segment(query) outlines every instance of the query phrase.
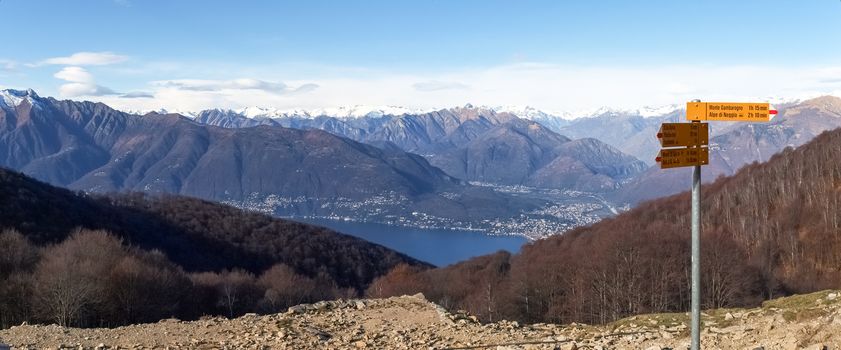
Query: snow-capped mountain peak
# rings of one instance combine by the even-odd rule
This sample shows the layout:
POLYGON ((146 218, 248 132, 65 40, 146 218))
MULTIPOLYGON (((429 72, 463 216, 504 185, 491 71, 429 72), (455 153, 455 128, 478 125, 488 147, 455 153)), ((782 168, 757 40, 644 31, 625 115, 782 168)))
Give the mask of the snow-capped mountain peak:
POLYGON ((683 108, 681 105, 673 104, 668 105, 658 106, 646 106, 634 109, 625 109, 606 107, 601 107, 593 109, 585 110, 574 113, 572 119, 583 118, 590 118, 604 116, 640 116, 644 118, 659 117, 683 108))
POLYGON ((275 108, 256 107, 254 106, 236 110, 235 113, 252 119, 259 118, 268 118, 272 119, 285 118, 315 118, 321 116, 326 116, 344 119, 348 119, 368 117, 381 117, 387 115, 391 115, 398 116, 408 114, 418 114, 428 112, 429 110, 407 108, 396 106, 371 106, 357 105, 355 106, 349 106, 330 108, 324 108, 309 110, 296 109, 292 110, 282 110, 275 108))
POLYGON ((355 105, 357 106, 344 107, 321 109, 313 111, 314 116, 325 115, 343 118, 381 117, 387 115, 391 115, 398 116, 408 114, 421 114, 430 111, 429 109, 415 109, 398 106, 375 106, 355 105))
POLYGON ((652 117, 662 116, 669 113, 673 112, 677 110, 685 108, 685 107, 675 104, 669 104, 671 105, 657 106, 647 106, 637 109, 637 114, 645 118, 652 117))
POLYGON ((252 106, 244 108, 235 111, 239 114, 249 118, 268 117, 276 117, 281 116, 281 112, 274 108, 267 108, 252 106))
POLYGON ((8 107, 15 107, 21 104, 24 100, 28 100, 31 104, 35 105, 35 99, 39 98, 38 94, 34 90, 30 89, 24 90, 6 89, 4 90, 0 90, 0 102, 1 102, 8 107))
POLYGON ((177 110, 177 109, 173 110, 162 108, 155 110, 139 110, 125 109, 121 110, 122 112, 135 115, 144 115, 149 113, 166 114, 178 114, 191 119, 196 119, 198 114, 194 112, 188 111, 177 110))
POLYGON ((547 119, 558 118, 566 120, 571 119, 572 115, 566 112, 549 112, 526 105, 527 106, 501 106, 493 108, 495 112, 505 112, 513 114, 520 118, 532 120, 543 120, 547 119))

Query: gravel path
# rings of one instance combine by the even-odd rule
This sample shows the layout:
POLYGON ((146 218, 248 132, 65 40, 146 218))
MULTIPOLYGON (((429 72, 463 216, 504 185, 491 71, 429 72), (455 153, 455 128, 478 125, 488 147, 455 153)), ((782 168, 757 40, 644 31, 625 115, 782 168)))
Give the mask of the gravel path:
MULTIPOLYGON (((603 326, 538 324, 525 325, 504 321, 482 325, 465 313, 451 314, 418 295, 381 299, 338 301, 295 306, 285 313, 264 316, 248 315, 235 319, 213 318, 190 322, 174 320, 109 329, 86 329, 66 328, 53 325, 24 325, 0 331, 0 339, 16 349, 495 349, 683 349, 688 347, 688 334, 685 314, 640 315, 603 326)), ((841 349, 841 317, 838 292, 825 291, 808 295, 776 300, 756 309, 710 310, 706 314, 702 341, 705 349, 753 349, 761 346, 765 349, 821 349, 824 345, 829 349, 841 349)))

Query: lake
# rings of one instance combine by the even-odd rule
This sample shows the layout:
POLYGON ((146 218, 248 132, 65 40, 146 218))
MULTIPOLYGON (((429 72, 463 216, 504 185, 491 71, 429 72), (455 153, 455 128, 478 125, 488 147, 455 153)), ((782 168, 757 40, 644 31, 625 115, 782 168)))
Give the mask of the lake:
POLYGON ((322 226, 376 243, 437 266, 444 266, 478 256, 504 250, 514 253, 518 252, 523 244, 529 242, 526 238, 519 236, 495 236, 473 231, 448 230, 444 229, 424 229, 371 223, 321 219, 312 219, 292 218, 292 220, 322 226))

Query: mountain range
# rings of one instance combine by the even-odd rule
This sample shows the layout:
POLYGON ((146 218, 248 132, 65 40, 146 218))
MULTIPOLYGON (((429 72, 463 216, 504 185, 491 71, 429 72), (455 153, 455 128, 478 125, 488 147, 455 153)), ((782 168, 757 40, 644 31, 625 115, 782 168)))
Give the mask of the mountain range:
MULTIPOLYGON (((421 227, 455 227, 542 237, 613 215, 615 208, 627 208, 642 201, 684 191, 690 183, 687 169, 661 170, 651 163, 659 147, 654 135, 662 122, 682 121, 682 111, 674 106, 634 111, 600 110, 579 118, 557 116, 531 108, 465 106, 431 111, 419 111, 396 107, 373 109, 351 108, 310 112, 282 112, 270 109, 206 110, 186 116, 153 112, 141 115, 120 112, 100 103, 68 101, 39 97, 34 91, 4 90, 0 102, 0 164, 59 186, 92 192, 137 191, 189 195, 277 215, 344 218, 421 227)), ((841 127, 841 99, 830 96, 777 106, 780 112, 772 122, 762 124, 714 123, 711 129, 711 164, 702 170, 705 181, 732 174, 748 163, 765 160, 787 147, 801 145, 823 131, 841 127)))
POLYGON ((0 164, 14 168, 48 182, 71 188, 105 192, 121 190, 187 194, 220 201, 243 197, 255 192, 279 192, 294 196, 336 196, 359 198, 385 187, 399 195, 418 196, 451 186, 457 186, 459 182, 431 166, 420 157, 403 152, 382 149, 350 141, 319 130, 303 130, 284 128, 222 129, 199 125, 179 115, 151 113, 143 116, 125 114, 98 103, 62 101, 31 95, 13 108, 7 106, 0 111, 0 155, 0 164), (341 171, 342 180, 329 176, 341 171))
MULTIPOLYGON (((593 210, 573 215, 547 215, 540 210, 554 204, 552 200, 537 196, 512 195, 487 186, 474 186, 447 174, 420 156, 403 150, 393 142, 432 149, 473 136, 472 129, 515 117, 506 114, 487 118, 469 109, 462 114, 440 113, 417 118, 418 125, 428 127, 427 135, 437 135, 437 143, 422 142, 421 133, 398 133, 407 130, 401 127, 384 128, 381 148, 312 128, 300 129, 265 125, 249 128, 224 128, 202 124, 180 115, 151 113, 141 116, 117 111, 101 103, 68 101, 40 97, 33 91, 7 90, 0 111, 0 164, 58 186, 98 193, 133 191, 187 195, 284 216, 351 217, 355 219, 407 225, 483 229, 498 228, 500 233, 523 232, 523 226, 545 225, 546 220, 555 224, 553 231, 577 225, 595 215, 593 210), (453 123, 448 132, 439 131, 431 120, 453 123), (500 222, 514 226, 501 228, 500 222)), ((413 121, 400 119, 399 126, 413 121)))
MULTIPOLYGON (((487 172, 487 153, 499 149, 516 149, 516 136, 488 141, 489 136, 471 145, 445 143, 443 148, 420 147, 416 143, 402 144, 402 148, 422 154, 433 164, 449 174, 462 179, 541 187, 566 188, 602 192, 618 206, 633 205, 642 201, 682 192, 688 189, 690 178, 686 169, 662 170, 655 166, 654 159, 660 147, 655 136, 662 122, 680 122, 684 120, 682 107, 674 105, 634 110, 619 110, 604 108, 576 115, 547 113, 531 107, 477 108, 487 113, 516 115, 521 127, 509 125, 508 136, 521 134, 525 123, 532 121, 568 140, 595 139, 601 144, 588 143, 594 152, 574 152, 592 160, 582 163, 592 176, 575 173, 576 165, 560 166, 544 159, 547 147, 533 137, 529 149, 519 148, 514 153, 525 155, 523 164, 504 157, 499 163, 516 165, 501 173, 487 172), (619 167, 610 171, 595 171, 600 160, 619 167), (646 165, 638 164, 627 156, 633 157, 646 165)), ((711 164, 703 168, 703 180, 709 182, 722 175, 731 175, 747 164, 764 161, 784 148, 802 145, 824 131, 841 127, 841 99, 830 95, 802 101, 783 101, 776 104, 779 114, 769 123, 735 123, 715 122, 711 128, 711 164)), ((400 135, 399 140, 414 139, 409 134, 422 135, 421 140, 438 140, 418 131, 415 120, 422 115, 411 115, 343 118, 320 115, 307 124, 303 117, 285 115, 281 118, 272 118, 266 115, 254 115, 250 118, 240 113, 228 111, 228 120, 237 120, 224 125, 212 120, 198 119, 202 122, 230 127, 269 123, 276 123, 299 128, 318 128, 342 134, 327 125, 366 125, 367 130, 377 130, 383 124, 371 120, 408 119, 402 123, 392 123, 388 135, 400 135)), ((363 131, 344 134, 360 141, 375 144, 382 141, 383 137, 370 137, 363 131)), ((555 144, 564 143, 556 138, 555 144)))
POLYGON ((273 117, 265 115, 250 118, 241 112, 214 110, 199 112, 195 120, 200 123, 231 128, 240 128, 258 125, 268 125, 307 129, 315 128, 384 148, 394 147, 425 156, 431 164, 460 179, 507 185, 523 185, 546 188, 557 188, 599 192, 618 188, 620 183, 645 170, 646 164, 594 138, 585 138, 574 141, 553 131, 536 121, 520 118, 509 112, 497 112, 492 108, 466 106, 418 114, 382 115, 348 118, 309 115, 273 117))

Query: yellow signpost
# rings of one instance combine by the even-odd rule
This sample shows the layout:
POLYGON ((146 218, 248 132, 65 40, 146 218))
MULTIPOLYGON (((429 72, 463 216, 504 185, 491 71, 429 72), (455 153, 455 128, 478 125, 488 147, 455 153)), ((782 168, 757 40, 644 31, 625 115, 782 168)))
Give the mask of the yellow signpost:
POLYGON ((707 123, 701 123, 697 121, 690 123, 663 123, 657 135, 662 147, 664 147, 657 156, 656 160, 660 165, 661 169, 692 166, 699 166, 709 164, 709 154, 707 146, 709 142, 709 127, 707 123))
POLYGON ((696 148, 686 148, 662 149, 659 153, 656 159, 662 169, 681 167, 706 165, 709 164, 709 149, 705 147, 698 147, 696 148))
POLYGON ((701 146, 708 145, 709 135, 708 123, 663 123, 657 135, 662 147, 678 147, 701 146))
POLYGON ((687 120, 694 121, 734 121, 765 122, 770 121, 771 117, 776 111, 771 110, 769 103, 731 103, 709 102, 689 102, 687 105, 686 114, 687 120))

